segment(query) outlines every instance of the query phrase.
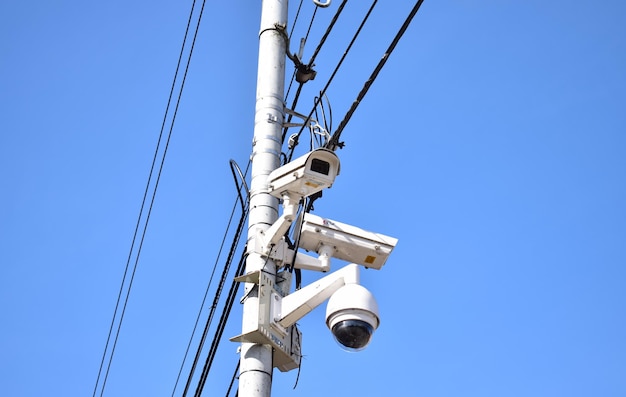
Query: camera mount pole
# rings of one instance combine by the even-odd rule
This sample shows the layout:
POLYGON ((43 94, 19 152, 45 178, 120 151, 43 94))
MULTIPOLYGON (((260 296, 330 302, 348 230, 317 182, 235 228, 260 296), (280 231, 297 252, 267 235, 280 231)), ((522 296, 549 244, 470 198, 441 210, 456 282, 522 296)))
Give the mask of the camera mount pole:
MULTIPOLYGON (((276 267, 272 259, 263 257, 254 250, 258 230, 266 231, 278 218, 278 200, 268 193, 268 174, 280 166, 280 155, 282 148, 282 131, 284 119, 284 88, 286 55, 288 50, 286 33, 288 9, 288 0, 262 0, 262 11, 260 28, 254 134, 252 145, 251 163, 250 206, 248 226, 248 256, 246 262, 246 274, 260 270, 275 279, 276 267)), ((271 391, 273 364, 272 360, 273 354, 271 345, 244 342, 241 346, 239 386, 238 395, 242 397, 270 397, 271 391)), ((258 287, 252 283, 245 283, 242 328, 247 329, 246 324, 258 323, 258 287)))

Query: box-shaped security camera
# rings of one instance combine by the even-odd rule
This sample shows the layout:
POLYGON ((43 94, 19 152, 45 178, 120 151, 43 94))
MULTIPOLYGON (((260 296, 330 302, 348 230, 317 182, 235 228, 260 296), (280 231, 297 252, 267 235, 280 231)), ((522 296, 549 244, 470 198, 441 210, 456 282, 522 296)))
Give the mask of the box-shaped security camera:
POLYGON ((269 192, 274 196, 280 198, 285 194, 294 194, 300 197, 307 197, 322 190, 331 186, 339 172, 340 164, 337 155, 331 150, 320 148, 306 154, 271 172, 268 176, 269 192))
POLYGON ((332 257, 361 265, 368 268, 381 269, 398 240, 385 235, 364 230, 360 228, 306 213, 301 230, 300 241, 300 247, 309 251, 320 252, 323 245, 333 247, 332 257))

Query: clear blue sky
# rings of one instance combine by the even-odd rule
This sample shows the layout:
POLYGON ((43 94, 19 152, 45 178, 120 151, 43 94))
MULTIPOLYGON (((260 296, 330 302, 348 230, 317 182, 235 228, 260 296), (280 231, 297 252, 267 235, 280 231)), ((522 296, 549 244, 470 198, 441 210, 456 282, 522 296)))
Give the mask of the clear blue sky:
MULTIPOLYGON (((621 1, 426 1, 342 135, 341 174, 315 207, 316 214, 399 238, 399 244, 382 271, 365 271, 361 281, 378 297, 382 323, 368 349, 357 354, 341 351, 324 325, 324 308, 319 308, 301 322, 304 358, 296 389, 297 372, 274 372, 273 396, 361 395, 366 396, 626 396, 626 5, 621 1)), ((7 396, 88 396, 92 394, 192 1, 112 1, 95 3, 67 0, 51 2, 3 2, 0 6, 0 177, 3 193, 0 197, 0 391, 7 396)), ((170 396, 236 195, 227 160, 234 159, 244 168, 251 150, 254 109, 260 1, 208 1, 104 396, 170 396)), ((413 1, 381 1, 328 92, 336 127, 413 5, 413 1)), ((319 77, 305 86, 297 111, 308 113, 369 3, 352 1, 316 61, 319 77)), ((205 387, 205 395, 223 396, 238 359, 235 343, 224 341, 205 387)), ((331 8, 319 11, 304 57, 308 57, 340 1, 334 0, 331 8)), ((307 0, 292 42, 292 52, 307 26, 313 4, 307 0)), ((239 334, 241 309, 237 303, 224 337, 239 334)), ((307 273, 303 281, 310 282, 320 275, 307 273)), ((292 19, 298 1, 290 1, 292 19)))

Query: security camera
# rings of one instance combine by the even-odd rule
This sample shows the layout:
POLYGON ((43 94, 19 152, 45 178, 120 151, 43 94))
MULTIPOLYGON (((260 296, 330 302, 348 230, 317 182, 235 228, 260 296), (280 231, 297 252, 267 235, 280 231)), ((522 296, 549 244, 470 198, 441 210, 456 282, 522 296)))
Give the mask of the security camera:
MULTIPOLYGON (((379 324, 378 306, 372 294, 360 284, 360 265, 350 264, 290 294, 278 289, 263 269, 234 278, 239 282, 251 282, 257 284, 259 304, 257 306, 258 314, 257 321, 244 322, 244 332, 230 341, 266 344, 272 345, 274 352, 274 365, 283 371, 299 368, 301 355, 301 336, 296 323, 307 314, 327 300, 326 323, 341 346, 350 351, 357 351, 366 347, 379 324)), ((290 276, 287 275, 287 285, 290 285, 290 276)))
POLYGON ((300 230, 300 248, 319 253, 328 252, 330 247, 332 257, 361 265, 370 268, 381 269, 396 244, 398 240, 395 238, 367 231, 360 228, 307 213, 304 216, 304 221, 300 230))
POLYGON ((330 298, 327 305, 326 318, 326 324, 333 334, 338 343, 343 346, 346 350, 353 351, 358 351, 364 349, 369 343, 374 332, 380 323, 378 310, 378 306, 372 293, 359 284, 346 284, 335 292, 330 298))
POLYGON ((304 155, 274 170, 268 176, 269 192, 273 197, 281 198, 287 194, 292 194, 301 197, 308 197, 326 188, 331 187, 336 177, 339 173, 340 163, 338 157, 333 151, 323 148, 319 148, 304 155))

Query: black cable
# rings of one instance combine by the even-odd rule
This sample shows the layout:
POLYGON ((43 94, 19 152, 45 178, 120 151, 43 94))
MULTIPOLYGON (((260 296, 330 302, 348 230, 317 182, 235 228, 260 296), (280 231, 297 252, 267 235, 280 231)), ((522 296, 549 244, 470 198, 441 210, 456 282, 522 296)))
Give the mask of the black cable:
MULTIPOLYGON (((292 102, 291 109, 295 109, 297 103, 303 87, 304 82, 299 82, 299 84, 293 100, 292 102)), ((311 18, 307 32, 304 39, 305 43, 307 41, 313 24, 318 7, 315 7, 313 14, 311 18)), ((285 95, 285 102, 288 97, 292 85, 297 73, 299 65, 297 65, 293 72, 289 86, 285 95)), ((282 136, 281 143, 285 143, 284 142, 288 127, 284 127, 282 136)), ((292 114, 289 114, 286 122, 288 123, 292 120, 293 116, 292 114)), ((290 49, 287 47, 287 53, 290 54, 290 49)), ((298 15, 300 10, 298 9, 298 15)), ((293 27, 292 32, 293 34, 293 27)), ((295 22, 294 25, 295 28, 295 22)), ((290 36, 291 39, 291 33, 290 36)), ((311 66, 311 64, 308 65, 311 66)))
MULTIPOLYGON (((239 197, 242 208, 242 211, 245 211, 245 204, 243 198, 241 194, 241 188, 237 182, 237 175, 238 174, 242 182, 242 185, 245 189, 246 193, 246 197, 249 197, 249 188, 245 180, 245 177, 237 163, 231 159, 229 162, 231 170, 237 186, 238 197, 239 197), (235 171, 237 171, 236 175, 235 171)), ((248 163, 248 168, 250 165, 250 160, 248 163)))
MULTIPOLYGON (((348 0, 343 0, 326 30, 307 65, 311 68, 314 64, 315 58, 316 58, 338 19, 346 4, 348 0)), ((317 11, 317 6, 316 9, 317 11)))
POLYGON ((301 269, 294 269, 299 248, 300 244, 301 231, 304 221, 304 217, 305 209, 300 217, 299 222, 295 227, 295 233, 296 233, 295 237, 294 248, 293 247, 294 252, 288 270, 295 273, 295 290, 299 290, 301 288, 302 278, 301 269))
MULTIPOLYGON (((315 97, 314 100, 318 102, 320 107, 321 115, 321 119, 322 123, 320 123, 320 119, 318 116, 317 110, 315 110, 315 116, 318 121, 317 123, 321 126, 323 123, 323 130, 329 137, 332 126, 332 112, 330 106, 330 102, 325 94, 324 97, 328 105, 329 114, 329 118, 327 120, 326 111, 324 105, 324 101, 315 97)), ((316 137, 316 142, 318 147, 323 146, 327 139, 324 139, 323 143, 320 137, 316 137)))
MULTIPOLYGON (((293 388, 295 390, 298 384, 301 372, 302 366, 302 356, 300 356, 299 364, 298 366, 298 370, 295 382, 293 388)), ((297 345, 301 345, 300 336, 300 334, 296 332, 293 332, 292 335, 292 339, 294 336, 298 338, 297 345)))
MULTIPOLYGON (((208 333, 210 327, 220 298, 222 290, 229 272, 231 263, 239 243, 242 232, 245 225, 245 220, 247 219, 248 211, 246 210, 242 215, 236 230, 234 238, 223 269, 220 281, 218 285, 207 321, 206 321, 204 330, 192 364, 182 396, 186 396, 192 381, 194 373, 204 346, 208 333)), ((246 255, 244 254, 243 258, 245 259, 246 255)))
MULTIPOLYGON (((156 180, 155 185, 148 212, 145 225, 140 242, 138 252, 136 258, 132 277, 129 286, 129 292, 132 285, 132 283, 145 237, 149 220, 155 199, 166 156, 173 130, 185 83, 199 28, 205 4, 206 1, 203 1, 196 26, 187 62, 177 100, 168 135, 156 180)), ((125 301, 120 319, 120 326, 117 331, 112 350, 111 357, 106 373, 101 396, 104 391, 104 386, 106 382, 112 361, 112 357, 117 343, 121 326, 121 322, 123 318, 128 300, 128 294, 125 301)))
MULTIPOLYGON (((239 286, 239 282, 233 280, 227 299, 224 305, 224 308, 217 327, 202 373, 195 392, 195 397, 200 397, 207 378, 221 338, 234 303, 239 286)), ((236 277, 243 275, 245 270, 247 254, 245 251, 239 263, 236 273, 236 277)))
MULTIPOLYGON (((298 54, 292 54, 290 48, 289 48, 295 26, 295 20, 290 33, 286 40, 287 46, 286 50, 288 58, 294 62, 295 66, 294 72, 293 72, 289 86, 285 95, 285 100, 287 99, 292 86, 293 82, 297 75, 297 72, 303 65, 298 54)), ((302 40, 305 44, 308 39, 317 11, 317 6, 312 15, 307 32, 304 38, 300 40, 302 40)), ((299 14, 302 1, 301 2, 296 17, 296 21, 299 14)), ((303 85, 303 82, 300 82, 299 88, 303 85)), ((302 47, 302 41, 300 47, 302 47)))
MULTIPOLYGON (((177 79, 188 35, 195 6, 195 0, 192 4, 173 80, 169 95, 163 120, 144 193, 125 268, 116 303, 103 354, 94 388, 93 395, 95 397, 97 391, 108 350, 124 287, 142 218, 159 150, 177 79)), ((141 241, 127 290, 122 312, 119 321, 105 376, 102 383, 101 396, 103 394, 122 323, 123 317, 130 293, 138 261, 139 256, 147 228, 150 214, 158 185, 158 178, 154 188, 149 211, 145 221, 141 241)), ((159 179, 167 150, 167 144, 166 146, 159 171, 159 179)), ((172 129, 170 129, 167 142, 171 138, 172 129)))
MULTIPOLYGON (((323 89, 320 93, 320 97, 316 100, 313 107, 303 125, 300 130, 296 135, 296 140, 301 135, 305 127, 309 122, 315 110, 319 103, 319 99, 322 98, 333 80, 351 48, 356 40, 374 8, 378 0, 374 0, 366 14, 341 58, 323 89)), ((293 154, 293 149, 288 156, 288 161, 291 161, 293 154)))
POLYGON ((364 84, 356 99, 349 110, 346 114, 331 138, 325 147, 334 151, 338 147, 343 146, 339 142, 340 135, 356 109, 366 94, 401 38, 410 24, 413 18, 418 11, 424 0, 418 0, 404 22, 381 59, 367 81, 364 84))
POLYGON ((289 36, 289 38, 291 38, 299 17, 303 2, 303 0, 300 0, 300 2, 296 13, 294 19, 292 23, 292 27, 289 36))
MULTIPOLYGON (((309 69, 313 67, 314 61, 326 40, 333 28, 348 0, 343 0, 326 30, 324 34, 307 65, 309 69)), ((304 83, 300 83, 292 104, 290 109, 295 109, 300 94, 304 83)), ((296 70, 294 70, 289 87, 287 91, 287 95, 285 97, 286 99, 291 89, 291 86, 296 75, 296 70)), ((287 126, 283 130, 282 138, 281 142, 284 143, 287 131, 287 126)), ((314 14, 311 20, 307 34, 306 38, 308 39, 308 36, 313 22, 314 14)), ((294 116, 290 114, 288 117, 287 122, 291 121, 294 116)), ((316 12, 318 7, 316 7, 315 10, 316 12)))
POLYGON ((240 362, 238 359, 236 367, 234 372, 230 383, 228 389, 226 393, 226 397, 228 397, 229 396, 235 381, 237 378, 237 374, 239 370, 240 366, 240 362))
POLYGON ((301 288, 301 269, 294 269, 300 243, 301 232, 304 221, 304 214, 309 212, 313 210, 313 202, 322 196, 322 190, 306 198, 306 202, 304 206, 301 214, 298 219, 298 223, 294 225, 294 229, 295 239, 293 246, 294 253, 291 260, 291 263, 288 264, 288 270, 295 273, 295 289, 298 290, 301 288))
POLYGON ((306 43, 310 34, 312 28, 317 12, 318 7, 317 6, 314 10, 310 20, 306 35, 305 34, 304 42, 306 43))
MULTIPOLYGON (((315 150, 314 149, 314 142, 317 141, 315 134, 315 128, 313 124, 310 130, 310 137, 309 141, 310 141, 309 147, 309 151, 315 150)), ((319 125, 319 120, 320 120, 317 108, 316 106, 314 109, 314 115, 316 122, 317 125, 319 125)), ((317 97, 316 96, 314 99, 314 103, 319 101, 317 97)))
MULTIPOLYGON (((295 95, 291 105, 291 109, 295 109, 296 106, 303 87, 304 83, 299 83, 298 88, 295 95)), ((283 127, 283 131, 281 139, 281 144, 284 144, 285 139, 288 128, 289 127, 283 127)), ((286 123, 290 123, 293 118, 293 115, 289 113, 286 123)), ((294 70, 294 77, 296 72, 294 70)))
POLYGON ((332 130, 332 108, 330 102, 330 101, 326 95, 323 96, 327 99, 326 100, 328 108, 328 119, 326 116, 326 112, 322 104, 322 107, 321 105, 323 116, 324 114, 324 125, 326 130, 329 134, 332 130))
MULTIPOLYGON (((213 268, 197 317, 184 355, 172 393, 172 397, 174 396, 177 387, 193 341, 208 295, 212 282, 226 239, 229 230, 237 207, 237 202, 235 201, 217 256, 213 268)), ((208 324, 201 338, 197 351, 183 395, 185 395, 196 367, 200 353, 204 344, 210 323, 212 319, 216 304, 216 301, 211 309, 208 324)), ((247 216, 247 201, 244 203, 240 192, 241 188, 237 184, 238 196, 241 201, 242 207, 242 217, 235 232, 233 246, 239 241, 241 235, 243 222, 247 216)), ((242 174, 238 166, 237 169, 242 180, 248 194, 248 188, 245 182, 245 178, 242 174)), ((232 260, 232 256, 229 252, 229 257, 224 268, 229 267, 232 260)), ((224 275, 222 281, 218 288, 219 292, 223 286, 224 275)), ((230 163, 232 171, 234 162, 232 159, 230 163)), ((250 160, 246 169, 246 175, 250 164, 250 160)), ((231 244, 231 254, 233 249, 231 244)))
MULTIPOLYGON (((304 0, 300 0, 300 3, 297 10, 294 20, 292 24, 292 27, 288 37, 289 38, 288 42, 291 42, 292 35, 298 20, 302 6, 304 0)), ((290 83, 287 89, 287 91, 285 95, 285 102, 288 97, 293 83, 295 79, 296 74, 296 70, 294 68, 293 74, 291 78, 290 83)), ((289 49, 286 50, 289 51, 289 49)))

